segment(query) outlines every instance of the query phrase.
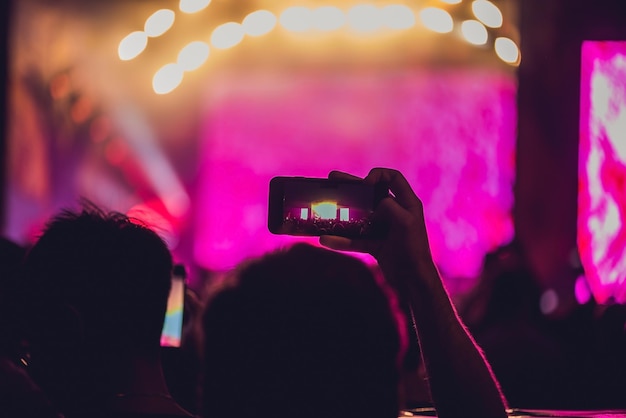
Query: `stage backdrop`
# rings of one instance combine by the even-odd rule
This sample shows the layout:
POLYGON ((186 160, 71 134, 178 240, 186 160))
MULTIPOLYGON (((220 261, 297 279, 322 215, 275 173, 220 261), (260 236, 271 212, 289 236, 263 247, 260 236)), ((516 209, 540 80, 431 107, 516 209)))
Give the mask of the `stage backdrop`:
MULTIPOLYGON (((516 84, 512 76, 491 70, 458 69, 438 71, 422 71, 271 74, 230 74, 207 88, 205 116, 202 132, 202 150, 198 190, 195 194, 196 209, 194 251, 197 262, 211 269, 226 270, 244 258, 303 239, 270 235, 266 227, 268 187, 271 176, 282 175, 325 177, 330 170, 337 169, 363 177, 373 166, 395 167, 403 172, 424 202, 433 253, 443 273, 449 277, 473 277, 479 272, 485 252, 509 241, 514 236, 511 215, 514 174, 516 119, 516 84)), ((316 239, 304 238, 314 244, 316 239)))
POLYGON ((333 168, 364 176, 371 167, 384 166, 401 169, 424 202, 434 257, 453 290, 472 285, 485 253, 513 238, 513 186, 515 179, 517 70, 499 60, 492 49, 468 44, 454 33, 436 34, 421 25, 406 31, 383 30, 362 35, 349 32, 297 34, 278 26, 267 37, 247 37, 234 49, 213 48, 206 63, 169 94, 155 94, 151 82, 154 71, 177 55, 179 47, 194 39, 209 40, 214 27, 232 19, 243 19, 252 6, 231 9, 216 3, 198 16, 175 11, 176 23, 163 36, 150 38, 147 49, 132 61, 118 58, 119 42, 132 31, 142 28, 157 6, 149 2, 91 2, 84 7, 30 0, 20 1, 12 20, 8 154, 4 235, 21 243, 31 243, 48 217, 64 207, 76 207, 80 195, 104 207, 148 219, 165 238, 178 261, 205 269, 224 271, 246 258, 298 240, 270 235, 266 226, 268 183, 274 175, 325 176, 333 168))

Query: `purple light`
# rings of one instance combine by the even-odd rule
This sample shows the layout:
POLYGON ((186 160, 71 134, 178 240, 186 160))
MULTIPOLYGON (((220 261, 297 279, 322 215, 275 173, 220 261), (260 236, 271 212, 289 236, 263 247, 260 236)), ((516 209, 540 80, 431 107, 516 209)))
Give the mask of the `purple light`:
POLYGON ((485 253, 510 240, 514 234, 510 212, 513 203, 514 155, 516 124, 516 83, 512 76, 488 70, 456 70, 447 72, 411 72, 387 74, 303 74, 226 77, 212 85, 207 97, 202 156, 196 195, 195 259, 200 265, 217 270, 228 269, 244 259, 295 241, 318 242, 315 238, 297 238, 271 235, 266 228, 268 184, 271 177, 281 175, 325 177, 331 169, 337 169, 364 177, 371 167, 383 166, 401 169, 424 202, 433 253, 443 273, 449 276, 472 277, 478 273, 485 253))
POLYGON ((626 219, 626 42, 588 41, 583 43, 581 69, 581 110, 579 156, 578 245, 582 264, 593 295, 600 304, 613 299, 620 304, 626 302, 626 230, 623 226, 626 219))

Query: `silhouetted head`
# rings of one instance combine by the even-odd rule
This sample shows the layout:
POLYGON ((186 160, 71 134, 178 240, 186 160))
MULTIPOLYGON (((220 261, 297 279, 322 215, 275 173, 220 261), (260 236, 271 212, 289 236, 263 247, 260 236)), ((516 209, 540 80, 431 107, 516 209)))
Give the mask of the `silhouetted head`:
POLYGON ((499 247, 485 255, 481 275, 474 289, 468 294, 461 312, 466 324, 475 332, 495 324, 508 322, 516 320, 527 321, 541 320, 542 316, 539 303, 541 294, 541 287, 536 277, 532 271, 520 243, 515 240, 510 243, 499 247))
POLYGON ((26 249, 9 239, 4 237, 0 237, 0 355, 6 356, 14 359, 17 346, 15 324, 16 321, 14 304, 17 280, 17 275, 25 254, 26 249))
POLYGON ((209 300, 203 319, 204 332, 205 378, 203 402, 206 416, 217 418, 250 414, 271 416, 330 417, 396 417, 398 412, 398 358, 401 348, 398 324, 388 298, 367 266, 354 257, 304 244, 297 244, 289 249, 269 254, 263 258, 246 263, 239 268, 220 291, 209 300))
POLYGON ((75 393, 106 392, 119 369, 127 366, 126 359, 137 357, 158 359, 161 333, 169 290, 172 259, 167 246, 155 232, 119 213, 106 213, 89 204, 80 212, 64 211, 52 219, 25 259, 22 287, 24 300, 25 334, 31 349, 31 372, 37 382, 46 390, 59 397, 76 397, 75 393))

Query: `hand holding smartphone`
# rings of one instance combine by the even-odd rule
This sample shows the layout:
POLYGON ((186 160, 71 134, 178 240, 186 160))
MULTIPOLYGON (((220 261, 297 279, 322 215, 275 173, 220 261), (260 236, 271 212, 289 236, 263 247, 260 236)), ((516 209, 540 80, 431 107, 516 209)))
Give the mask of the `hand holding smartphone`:
POLYGON ((275 234, 301 236, 313 236, 332 235, 353 238, 371 238, 383 235, 383 228, 372 219, 375 208, 382 199, 388 195, 388 188, 381 184, 373 185, 354 179, 337 179, 277 176, 270 181, 269 194, 268 229, 275 234))

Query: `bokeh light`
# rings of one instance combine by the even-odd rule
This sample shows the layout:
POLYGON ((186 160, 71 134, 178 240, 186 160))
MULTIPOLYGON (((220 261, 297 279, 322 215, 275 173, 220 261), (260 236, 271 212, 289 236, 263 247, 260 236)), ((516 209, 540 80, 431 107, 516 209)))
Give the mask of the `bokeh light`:
POLYGON ((358 32, 371 32, 377 30, 382 25, 382 20, 377 8, 373 5, 369 4, 360 4, 352 7, 347 13, 348 22, 351 28, 358 32))
POLYGON ((332 6, 322 6, 312 11, 312 27, 321 31, 330 31, 339 29, 346 24, 346 15, 339 8, 332 6))
POLYGON ((487 0, 475 0, 472 4, 472 10, 477 19, 478 19, 485 25, 492 28, 498 28, 502 26, 503 22, 503 16, 501 12, 498 7, 494 4, 487 0))
POLYGON ((227 49, 235 46, 243 40, 245 33, 241 24, 234 22, 229 22, 216 27, 211 36, 211 43, 214 47, 222 49, 227 49))
POLYGON ((121 40, 118 49, 118 55, 121 60, 129 60, 133 59, 143 52, 147 46, 148 38, 145 32, 141 31, 136 31, 129 34, 121 40))
POLYGON ((180 0, 179 7, 182 12, 189 13, 195 13, 200 11, 207 7, 210 4, 211 0, 180 0))
POLYGON ((476 45, 485 45, 488 39, 488 34, 487 30, 483 24, 475 20, 467 20, 462 23, 461 27, 461 31, 465 39, 470 43, 476 45))
POLYGON ((414 13, 407 5, 387 5, 381 9, 381 17, 383 25, 389 28, 399 30, 408 29, 414 26, 416 22, 414 13))
POLYGON ((166 94, 172 91, 182 82, 184 70, 180 65, 171 63, 164 66, 156 72, 153 78, 153 90, 158 94, 166 94))
POLYGON ((243 19, 242 24, 243 29, 246 35, 253 36, 262 36, 274 29, 277 23, 277 17, 272 13, 266 10, 258 10, 249 14, 243 19))
POLYGON ((68 96, 71 90, 71 80, 69 75, 66 71, 53 77, 50 83, 50 91, 51 97, 58 100, 68 96))
POLYGON ((293 6, 295 7, 290 7, 283 11, 279 19, 280 24, 286 29, 295 32, 303 32, 312 28, 312 13, 309 8, 301 6, 293 6))
POLYGON ((175 14, 172 10, 166 9, 160 9, 151 15, 146 21, 144 26, 144 30, 147 36, 152 37, 156 37, 160 36, 170 29, 174 23, 175 19, 175 14))
POLYGON ((577 302, 582 305, 588 303, 591 299, 591 292, 588 285, 586 277, 582 275, 576 279, 575 283, 575 287, 574 291, 577 302))
POLYGON ((103 143, 110 136, 113 129, 110 117, 104 115, 100 115, 91 120, 89 132, 92 142, 97 143, 103 143))
MULTIPOLYGON (((286 8, 278 17, 268 10, 257 10, 246 15, 241 23, 229 22, 221 24, 212 32, 210 41, 212 46, 219 49, 227 49, 238 45, 246 35, 257 37, 265 35, 274 29, 278 22, 285 29, 295 32, 303 32, 313 29, 323 32, 337 30, 347 25, 356 32, 364 33, 373 32, 381 28, 405 30, 415 26, 416 16, 412 9, 406 5, 390 4, 380 8, 372 4, 356 4, 346 12, 335 6, 323 6, 313 9, 303 6, 294 6, 286 8)), ((130 34, 121 41, 118 50, 119 59, 130 60, 139 55, 147 47, 147 38, 160 36, 172 27, 176 14, 170 9, 160 9, 155 12, 145 21, 144 32, 137 31, 130 34)), ((475 0, 472 4, 472 9, 478 20, 465 20, 460 26, 460 31, 466 41, 474 45, 486 45, 489 35, 485 26, 498 27, 502 25, 502 13, 494 4, 487 0, 475 0)), ((450 33, 454 28, 455 22, 450 12, 438 7, 425 7, 419 13, 419 17, 424 27, 439 33, 450 33)), ((183 71, 190 71, 199 67, 205 62, 209 54, 209 46, 202 43, 192 43, 180 52, 178 62, 183 71)), ((498 38, 495 43, 496 54, 505 62, 515 65, 519 64, 519 49, 513 41, 507 38, 498 38)), ((180 0, 180 10, 187 13, 196 13, 209 5, 210 0, 180 0)), ((461 2, 450 0, 443 3, 454 4, 461 2)))
POLYGON ((518 47, 515 42, 508 38, 504 37, 498 37, 495 41, 495 45, 494 45, 497 56, 503 61, 510 64, 519 64, 520 58, 520 52, 518 47))
POLYGON ((446 11, 442 9, 433 7, 426 7, 419 14, 422 24, 427 28, 435 32, 442 33, 447 33, 452 31, 454 24, 452 16, 446 11))
POLYGON ((177 64, 185 71, 191 71, 198 68, 208 59, 210 50, 209 46, 207 43, 200 41, 196 41, 188 44, 178 53, 177 64))
POLYGON ((541 312, 545 315, 549 315, 555 312, 558 307, 560 302, 558 294, 554 289, 548 289, 543 292, 540 298, 540 308, 541 312))
POLYGON ((94 110, 94 104, 93 100, 86 96, 82 95, 75 100, 70 109, 70 116, 73 122, 77 124, 81 124, 87 121, 87 120, 92 114, 94 110))

